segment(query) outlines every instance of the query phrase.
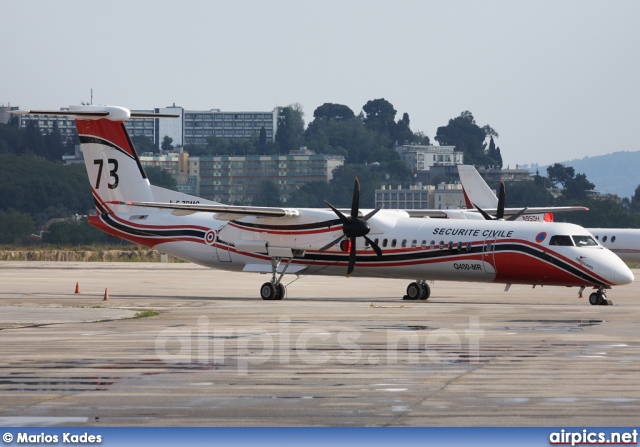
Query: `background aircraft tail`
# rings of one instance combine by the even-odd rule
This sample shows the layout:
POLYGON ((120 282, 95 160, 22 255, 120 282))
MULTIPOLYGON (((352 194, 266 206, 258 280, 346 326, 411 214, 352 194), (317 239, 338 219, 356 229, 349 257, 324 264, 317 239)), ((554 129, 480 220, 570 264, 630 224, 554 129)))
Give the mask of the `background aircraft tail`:
POLYGON ((493 191, 489 187, 474 167, 469 165, 458 165, 458 171, 465 195, 470 199, 471 205, 467 204, 468 208, 473 209, 474 204, 482 208, 497 208, 498 204, 498 199, 493 191))

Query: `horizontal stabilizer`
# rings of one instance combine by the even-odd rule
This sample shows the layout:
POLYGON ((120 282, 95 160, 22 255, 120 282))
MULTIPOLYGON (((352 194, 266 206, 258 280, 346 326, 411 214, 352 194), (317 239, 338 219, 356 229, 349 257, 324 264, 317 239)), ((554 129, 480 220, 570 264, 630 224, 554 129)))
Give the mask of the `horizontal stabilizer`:
POLYGON ((174 203, 145 202, 111 201, 107 204, 143 207, 199 212, 220 213, 234 215, 250 216, 263 217, 299 217, 299 211, 295 209, 268 207, 237 206, 229 205, 194 204, 174 203))
POLYGON ((113 121, 124 121, 130 118, 180 118, 178 114, 153 113, 149 112, 133 112, 128 109, 122 107, 108 106, 96 106, 88 105, 86 106, 70 106, 68 110, 16 110, 9 112, 18 115, 38 115, 69 116, 77 119, 107 119, 113 121))

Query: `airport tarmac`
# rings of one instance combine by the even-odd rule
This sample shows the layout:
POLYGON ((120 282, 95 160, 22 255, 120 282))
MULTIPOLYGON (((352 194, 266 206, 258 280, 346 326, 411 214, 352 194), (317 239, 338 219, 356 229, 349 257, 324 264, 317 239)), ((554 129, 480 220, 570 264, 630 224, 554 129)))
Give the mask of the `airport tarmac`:
MULTIPOLYGON (((0 425, 223 426, 636 426, 640 411, 640 281, 608 291, 613 306, 590 306, 587 293, 579 300, 577 288, 514 286, 506 293, 500 284, 435 282, 431 297, 426 303, 401 300, 409 281, 359 278, 302 277, 289 285, 285 301, 262 301, 258 289, 268 276, 217 271, 189 264, 126 263, 0 262, 0 425), (157 310, 158 316, 131 318, 144 310, 157 310), (76 281, 82 293, 74 294, 76 281), (104 302, 105 287, 110 299, 104 302)), ((287 275, 285 284, 296 279, 287 275)))

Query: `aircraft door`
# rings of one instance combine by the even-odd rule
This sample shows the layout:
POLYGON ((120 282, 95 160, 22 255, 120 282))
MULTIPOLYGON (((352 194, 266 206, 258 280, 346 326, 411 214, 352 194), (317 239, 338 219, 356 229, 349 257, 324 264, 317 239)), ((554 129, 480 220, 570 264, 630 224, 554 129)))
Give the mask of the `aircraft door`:
POLYGON ((486 239, 483 248, 483 267, 485 272, 489 274, 496 274, 495 263, 495 257, 496 237, 491 237, 486 239))
POLYGON ((231 258, 230 247, 229 245, 224 243, 220 238, 220 235, 225 227, 221 227, 217 234, 216 255, 219 262, 231 262, 231 258))

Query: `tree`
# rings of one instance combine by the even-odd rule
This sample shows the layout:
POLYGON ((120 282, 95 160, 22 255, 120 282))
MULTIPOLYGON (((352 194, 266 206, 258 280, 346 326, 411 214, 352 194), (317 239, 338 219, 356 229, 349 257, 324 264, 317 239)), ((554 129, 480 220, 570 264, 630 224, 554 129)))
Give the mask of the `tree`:
POLYGON ((304 130, 303 112, 299 105, 294 104, 281 108, 279 112, 277 124, 276 142, 280 144, 281 153, 287 153, 292 150, 296 150, 300 147, 304 130))
POLYGON ((23 153, 30 153, 39 156, 46 157, 46 153, 45 148, 46 146, 44 138, 38 126, 37 121, 34 120, 30 120, 27 125, 26 130, 25 128, 22 141, 23 143, 23 153))
POLYGON ((157 186, 164 188, 173 190, 177 190, 177 183, 174 177, 169 173, 160 167, 158 166, 145 166, 144 170, 151 184, 157 186))
POLYGON ((396 124, 395 120, 396 110, 391 103, 383 98, 368 101, 363 107, 363 111, 365 114, 364 123, 366 128, 383 135, 386 135, 393 140, 395 133, 396 124))
POLYGON ((1 154, 0 159, 0 164, 3 168, 3 174, 0 178, 0 210, 6 210, 13 209, 18 212, 30 214, 37 225, 41 225, 60 209, 68 213, 75 213, 84 214, 93 208, 93 200, 89 187, 89 182, 84 164, 64 165, 60 163, 54 163, 43 158, 30 155, 19 156, 11 154, 1 154))
POLYGON ((551 188, 551 182, 548 177, 541 176, 538 169, 536 169, 536 173, 533 179, 535 184, 535 185, 544 187, 545 188, 551 188))
POLYGON ((280 193, 281 195, 280 189, 277 184, 270 180, 265 180, 260 183, 259 192, 255 197, 252 203, 254 206, 277 207, 282 206, 281 198, 280 193))
MULTIPOLYGON (((16 154, 22 152, 22 144, 23 132, 16 126, 9 124, 0 124, 0 140, 6 144, 7 149, 8 149, 6 153, 12 153, 16 154)), ((15 116, 11 119, 16 118, 17 120, 17 116, 15 116)))
POLYGON ((131 140, 137 153, 140 154, 149 152, 153 153, 157 153, 158 149, 151 139, 143 135, 131 135, 131 140))
POLYGON ((413 133, 413 142, 416 144, 425 145, 429 145, 430 143, 430 139, 427 135, 420 131, 418 131, 413 133))
POLYGON ((633 196, 630 198, 629 203, 629 209, 635 212, 640 212, 640 184, 635 190, 633 196))
POLYGON ((372 158, 372 152, 381 147, 385 147, 376 133, 366 129, 362 121, 355 117, 342 120, 330 119, 315 119, 309 125, 305 133, 305 141, 307 146, 318 153, 333 155, 344 155, 347 163, 361 163, 379 161, 372 158))
POLYGON ((0 243, 6 244, 10 244, 19 242, 34 232, 34 223, 32 219, 28 214, 13 211, 15 212, 4 213, 0 213, 0 243))
POLYGON ((62 163, 62 157, 67 151, 67 149, 59 128, 57 121, 54 121, 52 130, 44 137, 46 149, 45 150, 45 157, 50 160, 55 162, 62 163))
POLYGON ((563 189, 566 188, 566 184, 569 180, 573 179, 575 175, 575 171, 573 167, 566 167, 558 162, 553 165, 548 167, 547 170, 548 176, 552 184, 555 186, 559 184, 561 185, 563 189))
POLYGON ((313 113, 314 119, 321 120, 328 120, 333 119, 337 121, 349 120, 356 117, 354 113, 347 105, 329 103, 325 103, 317 108, 313 113))
MULTIPOLYGON (((510 182, 505 185, 506 197, 506 205, 509 207, 554 206, 554 198, 550 192, 545 188, 543 184, 539 184, 535 179, 533 180, 510 182)), ((498 189, 500 184, 496 183, 493 188, 498 189)))
POLYGON ((173 144, 172 146, 173 139, 166 135, 163 138, 161 145, 161 150, 164 151, 168 151, 166 152, 173 150, 173 144))
POLYGON ((394 131, 393 139, 399 144, 412 143, 414 138, 414 134, 412 132, 410 128, 410 119, 408 113, 404 113, 401 119, 397 121, 394 131))
POLYGON ((464 152, 464 160, 466 164, 484 165, 492 165, 497 166, 502 164, 502 157, 497 156, 497 150, 492 154, 486 153, 486 143, 484 142, 487 137, 493 138, 498 136, 497 132, 488 125, 481 127, 477 125, 471 111, 464 111, 458 117, 449 120, 447 126, 442 126, 438 128, 435 138, 441 145, 455 146, 458 151, 464 152))
POLYGON ((579 173, 574 178, 567 180, 565 187, 563 191, 563 195, 566 199, 570 200, 583 201, 587 200, 588 196, 588 192, 594 189, 595 185, 587 179, 585 174, 579 173))
POLYGON ((266 130, 264 126, 262 126, 259 133, 258 142, 257 152, 260 154, 266 154, 267 148, 267 135, 266 130))
POLYGON ((129 242, 109 235, 97 229, 89 224, 86 219, 81 219, 77 220, 67 220, 51 224, 42 236, 42 241, 48 244, 67 245, 115 244, 122 245, 130 243, 129 242))
POLYGON ((590 209, 586 212, 559 213, 555 215, 555 220, 574 223, 589 228, 638 228, 640 225, 640 215, 636 213, 624 209, 622 205, 613 200, 605 199, 589 199, 578 204, 586 206, 590 209))

